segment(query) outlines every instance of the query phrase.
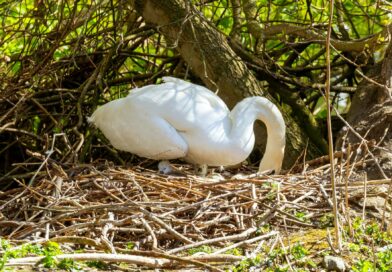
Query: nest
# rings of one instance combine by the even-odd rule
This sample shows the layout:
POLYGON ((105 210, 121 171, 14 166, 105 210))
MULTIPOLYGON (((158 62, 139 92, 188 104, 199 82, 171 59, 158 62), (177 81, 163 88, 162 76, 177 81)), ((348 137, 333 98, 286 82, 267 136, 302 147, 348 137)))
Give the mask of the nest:
MULTIPOLYGON (((123 262, 150 268, 187 268, 196 267, 218 271, 223 266, 240 261, 243 257, 230 254, 230 250, 243 247, 250 256, 257 253, 261 245, 273 248, 282 241, 282 237, 292 231, 332 226, 332 221, 325 218, 332 211, 331 188, 329 177, 329 164, 301 174, 278 176, 235 175, 227 171, 204 178, 194 176, 185 167, 173 176, 159 175, 156 171, 137 167, 129 169, 99 164, 75 167, 65 171, 59 166, 47 171, 47 175, 38 178, 29 186, 23 186, 0 193, 0 235, 16 243, 43 243, 49 240, 66 245, 73 249, 85 249, 83 254, 63 254, 58 257, 84 260, 97 259, 115 262, 123 262), (196 254, 185 258, 200 247, 210 247, 214 249, 212 254, 196 254)), ((350 203, 351 213, 362 213, 361 201, 374 195, 387 198, 387 193, 380 192, 381 184, 391 184, 389 180, 362 181, 349 181, 338 184, 341 198, 350 203)), ((381 219, 383 213, 370 211, 366 215, 381 219)), ((20 259, 11 259, 9 265, 21 265, 20 259)), ((30 264, 38 262, 41 257, 30 257, 30 264)), ((314 244, 320 243, 320 238, 314 244)))

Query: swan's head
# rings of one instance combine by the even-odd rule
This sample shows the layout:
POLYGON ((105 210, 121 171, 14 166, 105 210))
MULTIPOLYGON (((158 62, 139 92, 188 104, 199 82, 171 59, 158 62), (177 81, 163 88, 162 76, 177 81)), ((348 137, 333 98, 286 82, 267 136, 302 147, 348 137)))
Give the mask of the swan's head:
POLYGON ((265 152, 259 166, 258 172, 263 173, 267 173, 273 171, 273 174, 279 174, 281 170, 284 156, 284 145, 280 148, 274 153, 273 154, 265 152))

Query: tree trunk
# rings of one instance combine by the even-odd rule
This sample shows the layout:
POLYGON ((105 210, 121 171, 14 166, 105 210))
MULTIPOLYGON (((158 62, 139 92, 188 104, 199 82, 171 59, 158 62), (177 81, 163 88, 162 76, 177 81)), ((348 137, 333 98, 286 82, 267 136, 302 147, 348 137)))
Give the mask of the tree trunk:
MULTIPOLYGON (((264 95, 277 104, 267 92, 263 92, 258 81, 242 61, 231 48, 227 41, 225 36, 208 23, 187 1, 171 0, 164 1, 156 0, 134 0, 134 6, 147 23, 155 25, 165 37, 170 46, 176 48, 187 63, 194 74, 201 78, 205 85, 210 89, 218 92, 218 94, 230 108, 246 96, 264 95)), ((320 154, 320 149, 305 133, 298 123, 278 105, 283 113, 287 127, 286 153, 283 165, 284 169, 291 166, 306 147, 308 156, 313 157, 320 154)), ((255 128, 256 134, 256 148, 260 150, 264 148, 266 136, 264 128, 258 124, 255 128)))
MULTIPOLYGON (((360 83, 354 96, 352 102, 350 109, 347 115, 347 120, 351 127, 360 135, 367 140, 375 140, 376 146, 370 149, 377 159, 377 164, 373 160, 364 167, 370 178, 387 178, 391 177, 392 169, 392 98, 392 44, 391 42, 386 50, 384 58, 382 62, 375 65, 368 70, 367 75, 360 83)), ((340 134, 338 142, 338 146, 349 143, 353 144, 360 143, 363 139, 345 127, 340 134)))

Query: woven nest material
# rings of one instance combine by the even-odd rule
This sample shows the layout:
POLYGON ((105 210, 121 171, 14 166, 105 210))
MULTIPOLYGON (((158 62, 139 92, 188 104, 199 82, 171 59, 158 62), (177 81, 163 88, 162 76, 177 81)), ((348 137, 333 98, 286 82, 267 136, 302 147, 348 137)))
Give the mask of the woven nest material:
MULTIPOLYGON (((211 263, 218 264, 231 263, 241 260, 240 256, 226 254, 229 250, 238 247, 244 247, 251 252, 257 250, 257 245, 262 241, 267 241, 272 248, 281 231, 299 230, 309 228, 319 228, 332 223, 325 217, 332 212, 331 189, 328 165, 302 174, 287 174, 283 176, 251 175, 236 176, 229 172, 203 178, 192 175, 185 169, 173 176, 159 175, 154 171, 137 167, 129 169, 104 165, 89 165, 74 168, 65 172, 61 169, 53 169, 29 186, 23 186, 0 193, 0 235, 17 243, 29 241, 44 242, 49 240, 72 245, 76 248, 85 248, 96 254, 123 252, 146 259, 139 262, 130 262, 147 267, 164 267, 207 266, 211 263), (179 256, 189 255, 189 251, 204 246, 214 247, 214 253, 184 258, 179 256), (163 262, 147 262, 154 257, 163 262)), ((364 196, 363 188, 366 183, 367 198, 373 195, 388 197, 386 193, 380 192, 380 186, 390 184, 390 180, 362 181, 343 181, 337 185, 342 200, 346 197, 350 203, 359 203, 364 196)), ((370 215, 381 218, 382 212, 370 215)), ((350 204, 352 212, 358 206, 350 204)), ((19 265, 16 260, 12 265, 19 265)))

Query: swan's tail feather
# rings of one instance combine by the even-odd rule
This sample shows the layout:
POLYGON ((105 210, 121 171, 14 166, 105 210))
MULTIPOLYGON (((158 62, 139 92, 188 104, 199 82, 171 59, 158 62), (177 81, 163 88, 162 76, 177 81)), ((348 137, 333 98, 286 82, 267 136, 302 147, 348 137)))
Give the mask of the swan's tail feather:
POLYGON ((97 126, 97 120, 99 117, 102 106, 100 107, 94 111, 92 115, 89 117, 87 117, 87 122, 91 125, 97 126))

